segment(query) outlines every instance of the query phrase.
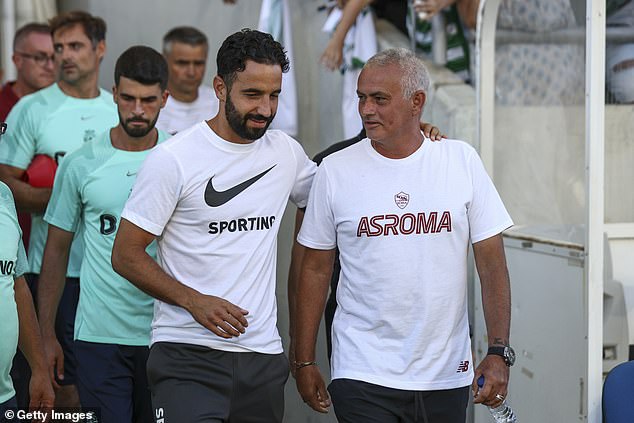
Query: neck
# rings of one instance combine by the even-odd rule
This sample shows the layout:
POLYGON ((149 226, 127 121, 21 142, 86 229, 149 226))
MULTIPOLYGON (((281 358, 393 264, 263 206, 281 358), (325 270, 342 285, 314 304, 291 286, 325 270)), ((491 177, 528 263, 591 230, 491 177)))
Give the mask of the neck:
POLYGON ((396 136, 393 138, 382 140, 375 140, 371 139, 371 145, 377 152, 385 157, 392 159, 401 159, 409 156, 419 149, 424 141, 424 137, 421 133, 419 127, 414 131, 408 131, 406 135, 404 134, 396 136))
POLYGON ((224 116, 221 110, 213 119, 206 121, 211 130, 216 133, 219 137, 229 142, 240 144, 251 144, 253 140, 241 138, 240 136, 235 133, 224 116))
POLYGON ((198 90, 194 90, 193 92, 186 92, 180 91, 174 87, 168 81, 168 90, 171 97, 178 101, 185 103, 190 103, 195 101, 198 97, 198 90))
POLYGON ((77 81, 75 83, 71 84, 65 81, 61 80, 58 83, 59 88, 67 95, 75 98, 86 99, 95 98, 99 96, 99 88, 97 82, 97 74, 77 81))
POLYGON ((154 127, 149 133, 142 137, 130 137, 125 131, 120 124, 110 130, 110 136, 113 147, 120 150, 131 151, 142 151, 147 150, 155 146, 158 140, 158 131, 154 127))

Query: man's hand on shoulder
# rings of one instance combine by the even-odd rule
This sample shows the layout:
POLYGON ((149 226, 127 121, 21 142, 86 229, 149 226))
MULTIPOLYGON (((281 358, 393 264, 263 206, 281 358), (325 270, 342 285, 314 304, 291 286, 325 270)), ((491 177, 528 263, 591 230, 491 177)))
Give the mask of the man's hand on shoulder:
POLYGON ((441 134, 440 129, 434 126, 433 124, 429 123, 420 122, 420 126, 421 130, 426 137, 433 141, 440 141, 444 138, 446 138, 445 134, 441 134))

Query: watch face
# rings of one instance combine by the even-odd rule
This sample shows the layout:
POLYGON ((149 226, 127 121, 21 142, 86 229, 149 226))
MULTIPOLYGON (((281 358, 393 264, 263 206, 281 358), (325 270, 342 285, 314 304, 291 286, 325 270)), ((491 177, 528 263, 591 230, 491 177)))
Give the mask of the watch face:
POLYGON ((506 363, 507 361, 508 366, 510 366, 514 365, 516 359, 516 355, 514 349, 509 346, 508 346, 504 348, 504 356, 506 363))

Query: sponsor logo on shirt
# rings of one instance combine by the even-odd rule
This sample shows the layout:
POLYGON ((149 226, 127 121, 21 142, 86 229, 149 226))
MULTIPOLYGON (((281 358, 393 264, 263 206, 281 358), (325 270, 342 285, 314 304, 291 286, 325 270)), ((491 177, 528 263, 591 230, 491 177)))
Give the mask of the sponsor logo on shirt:
POLYGON ((213 221, 208 224, 209 234, 221 234, 224 232, 235 232, 269 230, 272 227, 275 221, 275 217, 273 214, 272 216, 240 218, 227 221, 213 221))
POLYGON ((392 214, 376 215, 370 217, 364 216, 360 218, 357 231, 357 237, 365 236, 370 237, 396 235, 426 234, 431 233, 452 232, 452 224, 451 213, 448 211, 438 212, 435 211, 431 212, 407 213, 400 215, 392 214))
POLYGON ((217 191, 213 185, 213 179, 215 175, 211 177, 205 189, 204 198, 207 205, 211 207, 217 207, 226 203, 238 195, 260 179, 277 165, 273 165, 273 166, 257 175, 228 189, 224 191, 217 191))
POLYGON ((5 275, 5 276, 12 275, 15 267, 15 261, 7 260, 0 260, 0 274, 5 275))

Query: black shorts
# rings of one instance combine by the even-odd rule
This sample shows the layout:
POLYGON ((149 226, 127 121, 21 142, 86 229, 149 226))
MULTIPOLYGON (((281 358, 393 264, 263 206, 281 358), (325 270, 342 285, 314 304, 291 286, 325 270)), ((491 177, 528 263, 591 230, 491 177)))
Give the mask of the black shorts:
POLYGON ((282 423, 284 410, 284 388, 289 372, 288 360, 284 354, 267 354, 251 352, 227 352, 196 345, 166 342, 158 342, 151 347, 147 368, 154 415, 157 421, 192 423, 200 422, 263 423, 282 423))
POLYGON ((465 423, 469 396, 470 386, 446 390, 424 391, 414 391, 389 388, 361 381, 348 379, 334 379, 328 387, 337 419, 341 423, 465 423))

